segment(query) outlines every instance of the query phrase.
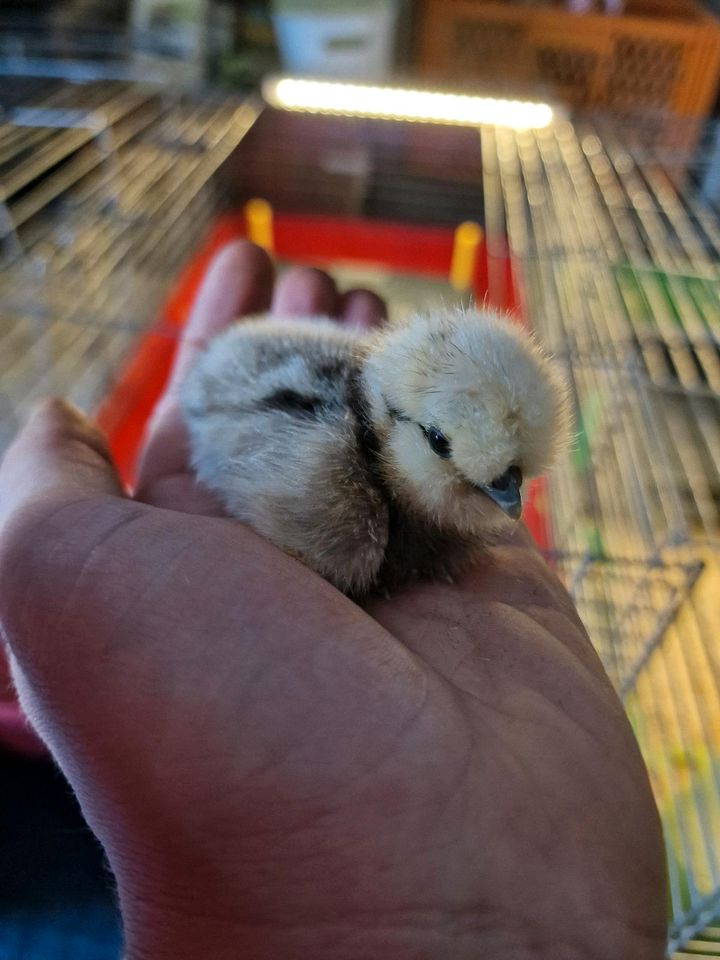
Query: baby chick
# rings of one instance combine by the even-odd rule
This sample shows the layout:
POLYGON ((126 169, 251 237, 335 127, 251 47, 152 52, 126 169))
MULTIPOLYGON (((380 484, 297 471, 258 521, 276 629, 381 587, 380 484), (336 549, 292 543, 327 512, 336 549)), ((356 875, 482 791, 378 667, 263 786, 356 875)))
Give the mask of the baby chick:
POLYGON ((200 481, 218 495, 230 515, 245 522, 345 592, 356 597, 378 588, 390 589, 411 579, 454 577, 472 563, 480 551, 520 516, 522 480, 546 469, 567 428, 566 392, 559 375, 537 346, 514 325, 492 313, 442 309, 372 334, 356 334, 325 319, 287 320, 257 319, 238 323, 212 341, 187 378, 182 391, 182 407, 190 438, 192 463, 200 481))

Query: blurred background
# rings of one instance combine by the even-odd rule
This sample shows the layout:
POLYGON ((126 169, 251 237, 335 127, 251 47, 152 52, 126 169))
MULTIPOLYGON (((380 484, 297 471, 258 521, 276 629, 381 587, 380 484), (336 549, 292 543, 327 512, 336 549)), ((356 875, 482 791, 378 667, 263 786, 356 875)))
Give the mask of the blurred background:
MULTIPOLYGON (((273 253, 280 267, 300 262, 330 268, 343 284, 374 286, 389 299, 393 317, 438 302, 486 302, 532 328, 565 366, 577 423, 577 441, 552 476, 533 484, 523 518, 573 596, 630 717, 647 763, 665 828, 669 877, 669 953, 679 958, 720 956, 720 322, 720 138, 717 127, 720 36, 715 0, 423 0, 236 0, 4 0, 0 12, 0 454, 36 397, 63 394, 99 418, 128 482, 143 426, 166 377, 177 338, 210 255, 232 236, 249 236, 273 253)), ((0 667, 0 960, 119 958, 120 937, 110 878, 70 792, 21 718, 0 667)))

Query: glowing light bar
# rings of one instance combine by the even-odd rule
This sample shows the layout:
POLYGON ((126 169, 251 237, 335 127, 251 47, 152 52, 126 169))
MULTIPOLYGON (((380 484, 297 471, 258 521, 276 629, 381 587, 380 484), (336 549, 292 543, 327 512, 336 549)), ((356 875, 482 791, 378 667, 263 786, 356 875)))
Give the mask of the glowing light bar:
POLYGON ((547 127, 553 121, 553 111, 549 104, 428 91, 319 80, 279 77, 270 77, 263 82, 263 96, 270 105, 283 109, 304 112, 407 121, 438 123, 468 126, 494 125, 510 127, 517 130, 547 127))

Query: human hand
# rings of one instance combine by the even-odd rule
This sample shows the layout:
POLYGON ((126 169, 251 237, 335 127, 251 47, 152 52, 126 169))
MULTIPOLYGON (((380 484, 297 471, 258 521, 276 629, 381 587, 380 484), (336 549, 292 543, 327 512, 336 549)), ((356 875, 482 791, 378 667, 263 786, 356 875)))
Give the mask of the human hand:
MULTIPOLYGON (((87 420, 58 402, 42 406, 17 439, 0 467, 0 620, 23 705, 72 784, 117 878, 128 959, 246 958, 516 960, 658 960, 663 956, 665 899, 662 841, 648 781, 625 716, 563 589, 522 534, 489 551, 481 566, 459 584, 420 584, 360 609, 307 569, 219 511, 192 483, 174 394, 199 343, 238 314, 265 310, 272 299, 272 269, 262 253, 245 244, 226 248, 208 274, 178 358, 175 376, 151 426, 134 500, 123 494, 101 436, 87 420)), ((343 313, 371 325, 381 319, 381 305, 365 292, 341 302, 327 276, 302 270, 285 277, 274 293, 277 313, 343 313)))

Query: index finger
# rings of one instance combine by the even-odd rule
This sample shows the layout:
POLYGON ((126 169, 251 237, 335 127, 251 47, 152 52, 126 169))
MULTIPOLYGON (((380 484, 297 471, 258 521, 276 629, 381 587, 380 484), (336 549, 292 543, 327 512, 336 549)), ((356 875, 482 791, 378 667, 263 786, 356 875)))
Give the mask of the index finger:
POLYGON ((151 487, 164 479, 174 477, 187 472, 186 437, 178 403, 178 389, 197 356, 211 338, 237 317, 267 311, 271 301, 274 273, 271 260, 262 249, 245 241, 236 241, 223 248, 211 263, 204 278, 179 344, 171 375, 165 393, 158 403, 149 424, 136 471, 136 494, 139 499, 147 499, 151 487))

